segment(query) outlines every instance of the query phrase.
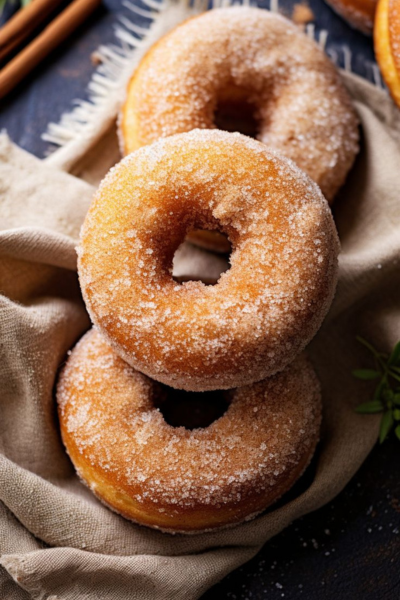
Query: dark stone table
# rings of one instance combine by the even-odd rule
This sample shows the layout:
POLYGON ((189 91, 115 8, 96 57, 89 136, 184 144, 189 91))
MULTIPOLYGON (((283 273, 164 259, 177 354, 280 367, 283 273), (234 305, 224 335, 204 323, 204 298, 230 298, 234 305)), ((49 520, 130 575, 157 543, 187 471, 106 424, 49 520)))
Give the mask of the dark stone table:
MULTIPOLYGON (((357 600, 400 600, 400 443, 393 438, 375 448, 358 473, 337 498, 327 506, 299 520, 269 542, 253 560, 227 577, 204 596, 204 600, 229 598, 239 600, 254 599, 357 600)), ((49 121, 57 121, 62 113, 70 108, 74 98, 86 98, 86 87, 93 70, 90 54, 99 44, 113 42, 113 28, 117 14, 131 15, 119 0, 104 0, 104 8, 99 9, 96 15, 9 96, 1 102, 0 117, 0 129, 5 129, 19 146, 42 158, 49 150, 49 145, 41 140, 40 136, 49 121)), ((342 44, 351 49, 353 70, 363 76, 370 75, 373 52, 371 40, 351 29, 321 0, 311 0, 310 4, 316 17, 316 30, 327 29, 329 33, 327 49, 333 52, 338 51, 340 60, 342 44)), ((292 3, 287 0, 281 0, 281 5, 290 15, 292 3)))

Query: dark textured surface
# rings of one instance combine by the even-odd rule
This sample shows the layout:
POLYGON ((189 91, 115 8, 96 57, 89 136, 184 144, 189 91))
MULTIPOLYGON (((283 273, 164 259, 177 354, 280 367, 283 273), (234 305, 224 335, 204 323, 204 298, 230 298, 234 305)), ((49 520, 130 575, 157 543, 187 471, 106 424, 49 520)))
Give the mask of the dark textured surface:
POLYGON ((204 600, 228 599, 237 600, 286 599, 323 600, 398 600, 400 596, 400 473, 399 463, 400 443, 394 438, 375 448, 355 477, 335 500, 321 509, 297 521, 279 535, 270 541, 254 559, 227 577, 204 596, 204 600))
MULTIPOLYGON (((204 600, 231 598, 239 600, 267 599, 348 600, 398 600, 400 596, 400 443, 393 438, 373 451, 356 476, 332 503, 298 521, 268 543, 255 559, 227 577, 204 596, 204 600)), ((84 98, 88 81, 93 70, 89 55, 100 43, 113 42, 113 27, 117 13, 130 14, 119 0, 105 0, 103 8, 65 44, 24 82, 0 106, 0 129, 7 129, 10 136, 16 143, 37 156, 44 157, 50 146, 39 137, 49 121, 57 121, 62 113, 70 108, 74 98, 84 98)), ((351 29, 320 0, 311 0, 310 4, 316 16, 316 29, 329 29, 328 48, 341 54, 341 46, 345 44, 352 50, 352 69, 361 75, 372 75, 369 62, 373 60, 372 44, 369 39, 351 29)), ((293 3, 281 1, 289 15, 293 3)))

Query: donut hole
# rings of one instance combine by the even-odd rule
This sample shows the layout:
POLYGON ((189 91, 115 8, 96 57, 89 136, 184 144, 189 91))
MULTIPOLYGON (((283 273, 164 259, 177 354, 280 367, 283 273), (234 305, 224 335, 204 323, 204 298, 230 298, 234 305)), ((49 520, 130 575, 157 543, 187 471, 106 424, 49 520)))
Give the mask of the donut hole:
POLYGON ((189 430, 208 427, 225 413, 229 406, 230 402, 230 396, 229 392, 223 391, 201 392, 190 392, 174 389, 160 384, 153 404, 159 409, 163 416, 166 423, 173 427, 183 427, 189 430))
POLYGON ((187 234, 184 240, 179 246, 175 252, 173 259, 173 279, 181 284, 190 281, 197 281, 201 282, 205 285, 214 285, 218 283, 220 276, 230 268, 230 257, 232 250, 232 246, 227 236, 215 230, 201 229, 191 229, 187 234))
POLYGON ((238 132, 256 139, 259 133, 259 122, 257 118, 257 112, 255 104, 249 99, 250 95, 247 91, 237 87, 230 86, 218 99, 214 114, 214 126, 218 129, 230 132, 238 132))

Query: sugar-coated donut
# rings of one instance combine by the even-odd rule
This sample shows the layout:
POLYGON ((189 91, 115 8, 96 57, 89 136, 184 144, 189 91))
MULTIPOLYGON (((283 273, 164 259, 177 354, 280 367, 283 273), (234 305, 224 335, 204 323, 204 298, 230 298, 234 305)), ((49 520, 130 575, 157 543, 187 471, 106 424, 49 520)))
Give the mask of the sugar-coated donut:
POLYGON ((319 382, 309 362, 302 356, 284 371, 265 381, 225 393, 229 404, 225 413, 208 427, 190 430, 167 424, 158 408, 166 392, 162 387, 130 367, 115 353, 98 332, 92 330, 84 336, 72 352, 60 377, 57 390, 62 438, 79 476, 104 503, 125 517, 138 523, 172 532, 192 533, 231 525, 251 518, 282 496, 302 474, 312 457, 319 435, 321 412, 319 382))
POLYGON ((248 104, 252 107, 258 126, 258 139, 291 159, 320 186, 325 197, 331 202, 344 181, 358 151, 358 121, 348 95, 334 66, 315 42, 311 40, 292 23, 283 17, 261 9, 246 7, 233 7, 211 10, 180 25, 157 42, 144 57, 129 82, 126 100, 120 116, 120 136, 125 155, 160 138, 198 128, 216 128, 215 115, 217 107, 248 104))
POLYGON ((367 35, 371 35, 373 30, 375 13, 378 0, 325 0, 329 5, 354 28, 355 28, 367 35))
POLYGON ((400 107, 400 0, 379 0, 376 13, 374 32, 374 47, 377 61, 379 65, 383 78, 389 89, 390 93, 396 104, 400 107))
POLYGON ((173 387, 196 391, 233 388, 259 381, 284 368, 305 346, 317 331, 331 303, 337 279, 338 237, 329 207, 316 184, 292 162, 267 149, 264 144, 242 135, 215 130, 195 130, 160 140, 129 155, 110 171, 100 186, 82 227, 78 266, 82 291, 93 322, 125 360, 142 373, 173 387), (232 243, 231 268, 222 274, 216 286, 207 286, 196 280, 181 284, 172 279, 171 270, 174 253, 190 229, 221 229, 232 243))
POLYGON ((389 0, 388 20, 389 26, 390 38, 390 42, 393 58, 398 74, 400 74, 400 0, 389 0))

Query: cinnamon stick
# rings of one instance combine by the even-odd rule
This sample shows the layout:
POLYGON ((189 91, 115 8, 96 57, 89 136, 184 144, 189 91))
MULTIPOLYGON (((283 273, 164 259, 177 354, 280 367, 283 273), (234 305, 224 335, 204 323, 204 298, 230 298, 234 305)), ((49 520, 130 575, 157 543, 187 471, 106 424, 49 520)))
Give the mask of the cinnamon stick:
MULTIPOLYGON (((56 17, 40 34, 0 71, 0 99, 5 96, 50 53, 67 38, 80 25, 84 22, 97 7, 101 4, 101 0, 75 0, 56 17)), ((35 0, 34 4, 39 0, 35 0)))
POLYGON ((0 62, 6 60, 11 53, 27 39, 41 25, 47 21, 50 16, 65 0, 34 0, 33 2, 17 11, 13 17, 0 29, 0 62))

